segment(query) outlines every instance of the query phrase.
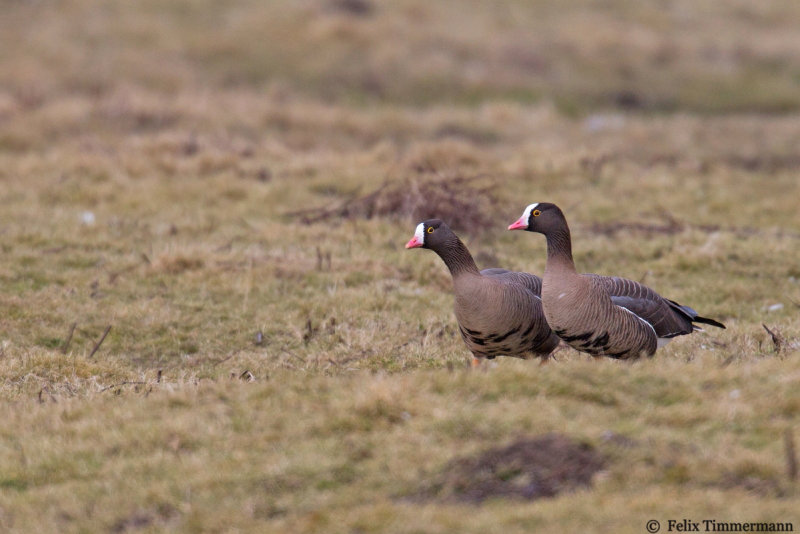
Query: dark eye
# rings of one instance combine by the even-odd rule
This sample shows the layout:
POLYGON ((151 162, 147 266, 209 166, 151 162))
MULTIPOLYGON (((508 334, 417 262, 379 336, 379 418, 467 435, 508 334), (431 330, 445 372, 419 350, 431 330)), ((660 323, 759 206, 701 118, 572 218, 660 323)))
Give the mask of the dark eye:
POLYGON ((534 217, 538 217, 541 213, 541 211, 537 209, 533 211, 532 214, 534 217))
POLYGON ((434 232, 434 228, 432 227, 428 227, 426 232, 430 234, 434 232))

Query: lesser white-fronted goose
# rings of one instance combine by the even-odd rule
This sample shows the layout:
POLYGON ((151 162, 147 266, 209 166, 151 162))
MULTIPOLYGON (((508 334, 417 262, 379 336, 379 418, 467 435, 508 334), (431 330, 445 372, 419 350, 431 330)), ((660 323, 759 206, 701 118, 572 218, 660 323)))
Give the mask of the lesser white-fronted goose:
POLYGON ((560 209, 553 203, 535 203, 528 206, 521 217, 509 226, 509 230, 526 230, 544 234, 547 242, 547 260, 543 278, 542 297, 545 316, 553 331, 573 348, 594 355, 621 359, 636 358, 643 354, 651 357, 659 346, 663 346, 674 337, 691 333, 699 328, 693 323, 702 323, 724 328, 723 324, 715 320, 699 316, 695 310, 664 298, 648 287, 628 279, 577 273, 572 256, 570 231, 565 217, 560 209))
POLYGON ((454 308, 461 335, 473 356, 473 365, 477 365, 482 358, 493 359, 497 356, 509 356, 523 358, 534 356, 542 357, 543 363, 560 342, 548 326, 544 316, 540 297, 541 279, 531 274, 495 268, 479 271, 468 249, 450 228, 442 220, 432 219, 420 223, 406 248, 428 248, 437 253, 448 268, 452 277, 455 299, 454 308))

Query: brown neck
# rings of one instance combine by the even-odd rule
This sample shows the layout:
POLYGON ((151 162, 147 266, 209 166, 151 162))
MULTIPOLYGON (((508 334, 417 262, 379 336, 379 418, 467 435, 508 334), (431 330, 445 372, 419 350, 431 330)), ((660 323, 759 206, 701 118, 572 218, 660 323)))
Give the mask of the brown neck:
POLYGON ((476 274, 480 273, 467 247, 456 237, 448 241, 435 249, 434 250, 442 259, 448 268, 451 274, 454 278, 459 275, 467 273, 476 274))
POLYGON ((575 268, 571 248, 571 238, 569 229, 565 222, 564 227, 553 230, 546 234, 547 248, 547 265, 553 264, 557 264, 560 268, 575 272, 575 268))

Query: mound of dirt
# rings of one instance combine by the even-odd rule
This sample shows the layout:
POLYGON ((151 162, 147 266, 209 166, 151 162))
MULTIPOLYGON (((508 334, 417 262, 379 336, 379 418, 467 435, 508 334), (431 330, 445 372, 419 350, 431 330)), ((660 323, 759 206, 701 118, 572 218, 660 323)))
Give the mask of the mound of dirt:
POLYGON ((304 223, 312 223, 321 221, 381 217, 405 218, 414 223, 433 218, 445 220, 454 230, 471 234, 479 234, 496 224, 496 214, 498 210, 498 201, 494 193, 495 184, 482 178, 458 175, 443 175, 436 173, 426 173, 422 176, 395 182, 388 182, 369 194, 350 199, 332 209, 313 209, 293 212, 286 215, 299 218, 304 223))
POLYGON ((577 442, 563 435, 552 433, 537 437, 520 439, 507 446, 488 450, 475 456, 460 458, 451 461, 433 481, 427 484, 417 497, 424 499, 432 498, 450 501, 479 502, 492 498, 517 498, 530 500, 555 496, 560 493, 591 485, 593 475, 604 467, 605 460, 591 445, 577 442))

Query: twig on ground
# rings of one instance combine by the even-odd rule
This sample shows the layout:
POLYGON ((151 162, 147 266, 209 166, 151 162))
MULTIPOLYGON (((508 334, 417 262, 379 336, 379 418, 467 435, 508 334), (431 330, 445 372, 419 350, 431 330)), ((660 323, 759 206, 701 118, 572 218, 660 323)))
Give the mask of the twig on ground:
POLYGON ((38 394, 38 401, 40 404, 45 402, 44 398, 43 397, 43 393, 47 393, 50 399, 53 403, 57 402, 56 398, 55 398, 46 386, 42 388, 41 388, 38 394))
POLYGON ((62 354, 67 354, 68 350, 70 344, 77 326, 77 322, 72 322, 67 338, 64 343, 61 350, 62 354))
POLYGON ((777 329, 774 332, 768 328, 765 324, 762 323, 762 326, 771 337, 773 342, 776 354, 780 354, 785 341, 783 337, 777 329))
POLYGON ((313 325, 310 317, 308 317, 305 327, 305 332, 303 336, 303 340, 304 344, 308 344, 309 342, 316 333, 318 329, 315 327, 313 325))
POLYGON ((101 337, 94 346, 88 357, 88 358, 92 358, 94 355, 98 350, 103 342, 110 331, 112 327, 112 325, 108 325, 104 331, 101 337))

